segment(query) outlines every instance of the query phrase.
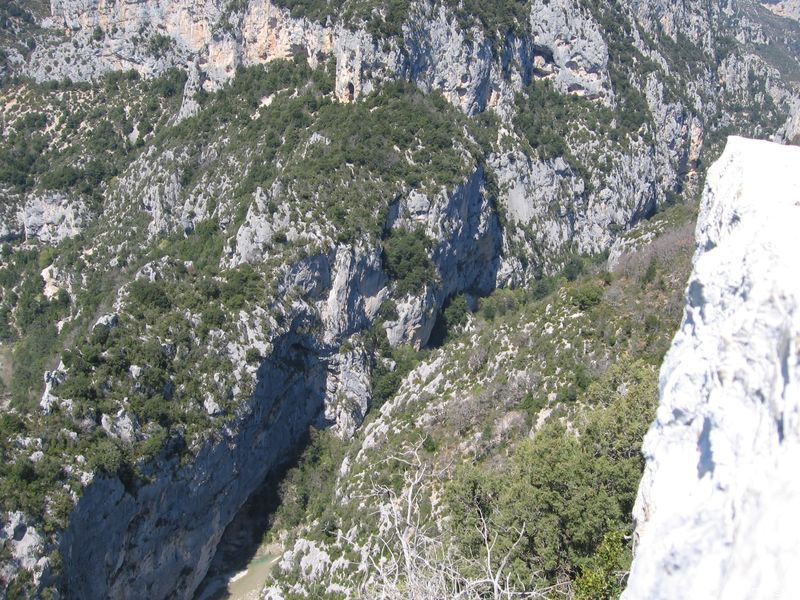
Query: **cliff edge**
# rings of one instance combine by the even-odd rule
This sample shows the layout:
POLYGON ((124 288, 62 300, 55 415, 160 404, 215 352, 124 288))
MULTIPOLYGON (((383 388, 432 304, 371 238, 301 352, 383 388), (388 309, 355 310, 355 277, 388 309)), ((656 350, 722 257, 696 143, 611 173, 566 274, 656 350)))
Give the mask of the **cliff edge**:
POLYGON ((642 447, 647 461, 634 512, 637 525, 635 555, 624 599, 721 598, 790 598, 800 586, 800 521, 795 517, 800 497, 800 385, 800 280, 796 266, 800 251, 800 149, 731 136, 723 154, 709 171, 696 231, 697 245, 687 292, 683 322, 664 361, 660 376, 660 406, 642 447))

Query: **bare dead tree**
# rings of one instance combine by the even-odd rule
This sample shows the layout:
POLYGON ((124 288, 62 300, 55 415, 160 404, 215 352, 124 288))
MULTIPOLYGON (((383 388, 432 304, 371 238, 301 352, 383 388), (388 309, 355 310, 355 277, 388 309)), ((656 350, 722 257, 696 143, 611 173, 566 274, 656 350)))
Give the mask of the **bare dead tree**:
POLYGON ((477 506, 478 521, 475 526, 483 545, 483 557, 464 557, 453 544, 449 544, 434 520, 424 518, 423 503, 429 502, 438 482, 442 481, 447 469, 437 469, 421 458, 421 441, 402 455, 388 458, 405 466, 402 488, 398 491, 386 485, 374 482, 364 498, 378 506, 379 532, 373 541, 376 551, 370 555, 370 572, 360 587, 359 595, 364 600, 509 600, 542 598, 556 590, 552 588, 531 590, 512 576, 510 563, 524 539, 525 524, 515 532, 515 541, 509 547, 500 549, 497 541, 508 531, 499 531, 477 506))

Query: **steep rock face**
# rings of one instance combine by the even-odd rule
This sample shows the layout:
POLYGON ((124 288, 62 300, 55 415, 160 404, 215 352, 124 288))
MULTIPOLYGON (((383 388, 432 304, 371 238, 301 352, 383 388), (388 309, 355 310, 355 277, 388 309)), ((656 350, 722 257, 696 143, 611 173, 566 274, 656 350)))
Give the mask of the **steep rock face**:
POLYGON ((490 100, 495 101, 499 82, 493 82, 492 45, 481 35, 468 44, 465 32, 459 29, 456 23, 442 6, 437 9, 426 3, 420 3, 414 7, 415 18, 404 27, 405 42, 409 50, 407 58, 402 68, 408 72, 409 77, 425 90, 440 89, 451 102, 469 114, 474 114, 485 109, 490 100))
POLYGON ((70 197, 62 193, 54 192, 41 194, 29 194, 22 198, 12 195, 7 198, 7 203, 2 209, 4 214, 0 220, 0 240, 22 239, 31 241, 35 239, 45 243, 57 243, 63 239, 77 235, 82 229, 86 216, 87 210, 82 200, 70 197))
POLYGON ((796 0, 762 0, 761 4, 776 14, 790 19, 800 20, 800 1, 796 0))
POLYGON ((257 387, 251 398, 239 407, 236 418, 207 441, 189 464, 180 464, 180 448, 166 448, 158 472, 150 473, 151 482, 134 489, 127 489, 119 479, 96 476, 83 493, 60 544, 65 566, 63 590, 69 598, 190 598, 204 577, 225 527, 272 468, 284 461, 322 407, 325 395, 327 371, 323 349, 314 347, 310 340, 291 334, 276 341, 273 356, 259 368, 257 387))
MULTIPOLYGON (((233 419, 194 452, 188 464, 181 463, 179 446, 166 449, 157 471, 147 474, 150 482, 127 488, 120 479, 98 476, 85 488, 59 546, 65 561, 64 588, 70 597, 190 598, 207 571, 223 531, 239 509, 271 470, 287 460, 311 423, 333 428, 340 436, 351 436, 364 419, 371 396, 370 357, 358 341, 340 349, 341 341, 371 324, 388 290, 379 249, 361 242, 352 246, 337 245, 327 253, 311 256, 287 267, 276 292, 288 308, 286 330, 257 345, 249 329, 276 327, 268 315, 247 315, 248 339, 267 356, 254 376, 255 392, 241 402, 233 419)), ((487 291, 495 284, 493 265, 497 264, 500 240, 497 218, 483 189, 484 173, 479 168, 464 185, 429 200, 420 194, 397 203, 390 226, 408 228, 420 225, 440 242, 432 251, 432 261, 441 277, 420 296, 398 305, 397 320, 387 324, 390 340, 421 345, 427 341, 442 302, 450 295, 464 290, 487 291)), ((234 343, 228 345, 231 358, 239 365, 245 362, 243 349, 234 343)), ((151 280, 158 277, 159 263, 140 269, 140 277, 151 280)), ((210 403, 206 408, 211 415, 220 409, 210 403)))
POLYGON ((232 76, 238 66, 262 63, 277 59, 305 57, 313 67, 332 57, 336 63, 336 96, 346 102, 373 90, 381 80, 403 77, 425 90, 437 90, 470 115, 492 106, 507 111, 515 93, 535 75, 551 77, 559 89, 601 98, 610 95, 606 67, 609 52, 596 24, 573 0, 534 3, 529 17, 533 38, 508 36, 497 58, 492 43, 479 29, 463 30, 447 7, 430 2, 413 2, 400 40, 380 41, 363 29, 340 23, 333 25, 292 17, 290 12, 266 0, 256 0, 237 12, 219 0, 197 3, 156 0, 135 3, 53 0, 47 26, 65 33, 66 41, 36 50, 25 70, 39 80, 67 77, 83 81, 113 70, 134 69, 145 75, 157 74, 172 66, 200 68, 206 88, 216 88, 232 76))
POLYGON ((390 226, 412 230, 420 226, 436 244, 432 252, 432 260, 439 274, 437 281, 427 286, 422 293, 405 299, 398 304, 398 319, 386 323, 388 336, 391 344, 410 343, 418 347, 426 343, 433 328, 439 309, 447 298, 460 292, 487 293, 494 288, 500 261, 500 248, 502 235, 497 214, 485 189, 485 174, 482 168, 477 168, 467 181, 450 192, 444 192, 431 199, 422 194, 412 193, 399 201, 390 214, 390 226))
POLYGON ((343 246, 336 249, 331 268, 332 277, 330 292, 317 306, 326 329, 325 339, 329 343, 335 343, 363 328, 368 326, 375 317, 383 300, 387 295, 387 276, 382 272, 380 251, 360 243, 355 249, 343 246))
MULTIPOLYGON (((135 3, 53 0, 47 26, 65 31, 65 43, 43 45, 33 53, 26 70, 39 79, 63 78, 86 79, 112 69, 133 68, 148 76, 174 65, 188 70, 190 76, 178 120, 198 110, 193 96, 199 88, 216 89, 233 75, 237 67, 283 59, 307 59, 312 66, 334 61, 336 98, 347 103, 377 89, 387 80, 406 79, 425 91, 439 91, 453 104, 471 116, 491 108, 507 122, 520 112, 515 95, 534 79, 548 80, 558 90, 592 98, 599 107, 627 102, 612 90, 608 39, 617 34, 604 32, 602 24, 609 17, 604 6, 588 7, 574 0, 531 2, 523 32, 492 39, 488 30, 461 24, 453 10, 442 2, 414 1, 397 36, 375 37, 363 23, 330 18, 324 23, 298 17, 268 0, 255 0, 240 8, 215 0, 197 3, 150 0, 135 3)), ((719 57, 717 68, 685 73, 664 48, 684 46, 680 36, 688 36, 706 56, 716 55, 717 24, 750 39, 735 22, 734 9, 723 2, 649 3, 633 0, 610 16, 629 27, 633 45, 623 53, 639 51, 661 69, 635 58, 632 70, 623 74, 624 80, 641 90, 652 118, 651 137, 614 152, 601 142, 572 140, 570 151, 588 168, 579 173, 565 165, 523 158, 514 165, 500 156, 493 165, 502 184, 500 203, 510 208, 512 222, 503 245, 524 248, 523 258, 510 257, 502 269, 501 283, 523 281, 542 269, 541 257, 558 255, 570 247, 586 253, 605 250, 613 241, 615 231, 626 229, 674 193, 694 189, 695 173, 708 130, 724 104, 717 92, 721 84, 731 100, 745 104, 754 96, 749 80, 765 77, 765 89, 755 94, 761 101, 797 103, 780 83, 780 75, 754 55, 719 57), (676 96, 673 78, 685 80, 685 93, 676 96), (600 156, 607 166, 597 170, 600 156)), ((230 193, 234 183, 228 176, 237 166, 223 169, 186 194, 173 167, 159 165, 153 152, 143 155, 118 187, 137 191, 146 210, 152 214, 151 234, 172 229, 171 216, 177 216, 187 231, 198 220, 209 217, 209 200, 230 193)), ((271 238, 270 224, 256 214, 250 227, 239 236, 251 254, 271 238)), ((789 140, 796 135, 799 120, 790 118, 779 135, 789 140)), ((200 163, 213 162, 220 147, 204 148, 200 163)), ((164 158, 179 165, 187 160, 186 153, 178 150, 164 158)), ((764 38, 759 43, 773 46, 775 41, 764 38)), ((514 153, 525 151, 517 142, 514 153)))
POLYGON ((52 0, 50 17, 44 24, 65 34, 67 40, 45 51, 35 51, 30 64, 30 73, 41 80, 60 75, 78 79, 88 79, 112 70, 134 69, 145 75, 157 74, 171 66, 182 66, 194 62, 199 65, 213 87, 232 76, 237 66, 302 55, 315 65, 317 57, 332 52, 332 30, 303 19, 292 19, 287 10, 277 7, 268 1, 257 1, 236 12, 227 7, 227 3, 219 0, 208 0, 204 2, 173 2, 162 0, 142 2, 90 2, 83 0, 52 0), (239 33, 235 35, 233 23, 239 33))
POLYGON ((652 598, 792 598, 799 584, 796 566, 800 550, 794 516, 800 492, 796 469, 800 455, 800 286, 796 277, 797 228, 800 223, 800 149, 731 137, 722 157, 710 169, 697 229, 697 246, 683 323, 663 364, 660 381, 661 400, 656 420, 643 443, 647 464, 635 508, 637 545, 625 599, 652 598))
MULTIPOLYGON (((559 88, 571 92, 592 97, 600 97, 608 94, 607 66, 608 60, 608 48, 599 30, 598 25, 575 0, 560 0, 554 1, 540 0, 532 3, 531 12, 531 26, 534 45, 544 51, 544 58, 550 58, 554 66, 555 81, 559 88)), ((535 61, 537 65, 547 73, 546 60, 535 61)))
POLYGON ((686 2, 676 3, 663 0, 650 1, 646 0, 633 0, 630 5, 640 21, 650 33, 663 33, 675 39, 678 35, 686 36, 693 40, 708 44, 713 24, 719 20, 724 12, 730 14, 731 10, 730 3, 723 0, 715 0, 711 2, 701 2, 697 0, 690 0, 686 2))
MULTIPOLYGON (((306 434, 309 424, 332 428, 340 436, 351 436, 363 420, 371 396, 370 357, 358 342, 340 350, 334 342, 362 325, 364 305, 336 304, 338 298, 367 297, 371 256, 360 248, 342 249, 330 255, 310 257, 287 269, 276 293, 286 304, 280 318, 286 324, 279 327, 271 313, 260 309, 251 314, 239 313, 240 337, 222 342, 231 360, 246 367, 236 373, 234 383, 215 373, 213 379, 226 388, 225 396, 236 399, 235 410, 219 420, 216 429, 187 448, 180 436, 174 437, 154 461, 140 465, 142 477, 90 475, 58 545, 66 565, 59 586, 70 597, 191 598, 207 572, 222 534, 239 509, 273 469, 286 462, 306 434), (333 304, 340 321, 320 323, 322 306, 333 304), (245 347, 256 348, 265 358, 253 366, 245 360, 245 347)), ((167 262, 160 261, 139 269, 139 279, 156 280, 167 262)), ((114 437, 127 417, 122 411, 115 419, 103 417, 103 428, 114 437)), ((225 413, 211 396, 203 404, 210 417, 225 413)), ((36 579, 47 581, 47 561, 34 568, 36 579)), ((52 398, 64 411, 72 401, 52 398)), ((141 435, 137 424, 129 436, 141 435)), ((51 380, 60 378, 59 372, 48 374, 51 380)), ((219 330, 211 339, 223 338, 219 330)), ((111 322, 105 316, 99 322, 111 322)))

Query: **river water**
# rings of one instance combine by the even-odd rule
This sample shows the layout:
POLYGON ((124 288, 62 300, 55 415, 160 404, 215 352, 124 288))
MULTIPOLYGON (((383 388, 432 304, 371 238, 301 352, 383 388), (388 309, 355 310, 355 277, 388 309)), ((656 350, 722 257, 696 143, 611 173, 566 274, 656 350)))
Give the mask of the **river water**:
POLYGON ((202 592, 197 596, 195 600, 258 600, 260 592, 270 571, 280 556, 278 546, 265 544, 259 547, 256 553, 243 570, 237 572, 219 573, 206 581, 202 592))
POLYGON ((265 483, 245 504, 224 532, 205 579, 195 594, 194 600, 257 600, 269 573, 283 551, 279 543, 266 544, 263 539, 268 529, 270 515, 274 509, 277 483, 271 479, 265 483))
POLYGON ((277 560, 278 557, 270 553, 265 550, 264 554, 256 556, 248 565, 246 570, 235 575, 229 582, 227 588, 229 594, 225 597, 231 600, 257 600, 261 589, 263 588, 267 575, 277 560))

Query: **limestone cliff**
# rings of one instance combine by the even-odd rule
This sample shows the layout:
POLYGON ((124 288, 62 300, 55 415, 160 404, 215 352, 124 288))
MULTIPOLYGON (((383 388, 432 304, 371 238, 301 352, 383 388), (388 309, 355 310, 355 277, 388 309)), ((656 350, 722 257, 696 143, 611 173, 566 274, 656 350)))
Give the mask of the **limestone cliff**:
POLYGON ((0 240, 10 240, 19 239, 30 240, 37 239, 47 243, 54 243, 68 237, 73 237, 81 231, 85 220, 86 208, 81 200, 69 198, 59 193, 45 193, 40 195, 36 194, 29 195, 22 201, 13 197, 2 209, 5 214, 0 222, 0 240))
POLYGON ((561 270, 577 254, 600 254, 626 231, 671 202, 693 198, 706 158, 716 152, 723 131, 790 140, 800 129, 800 100, 780 70, 758 52, 776 47, 774 32, 719 2, 585 2, 578 0, 511 2, 495 13, 448 0, 402 2, 407 11, 391 20, 380 2, 326 2, 322 14, 305 13, 290 1, 52 0, 49 16, 37 20, 26 51, 9 50, 3 69, 32 79, 9 80, 2 91, 2 157, 0 205, 2 339, 22 349, 45 340, 25 387, 18 385, 3 456, 14 468, 0 482, 36 479, 35 493, 8 499, 0 539, 11 552, 0 559, 3 586, 24 569, 34 587, 61 586, 75 597, 188 597, 199 584, 226 525, 266 475, 297 448, 311 423, 351 437, 371 404, 376 372, 396 370, 391 347, 424 347, 449 301, 469 303, 499 287, 521 287, 561 270), (44 555, 61 553, 60 570, 44 555), (393 241, 403 268, 393 265, 393 241))
POLYGON ((635 554, 625 600, 645 598, 790 598, 797 594, 800 547, 794 515, 800 495, 800 483, 796 471, 800 454, 800 387, 800 288, 795 261, 800 253, 797 232, 800 222, 800 150, 731 136, 722 157, 710 168, 697 227, 697 248, 687 292, 683 322, 661 369, 659 413, 643 443, 647 464, 634 511, 637 523, 635 554))

